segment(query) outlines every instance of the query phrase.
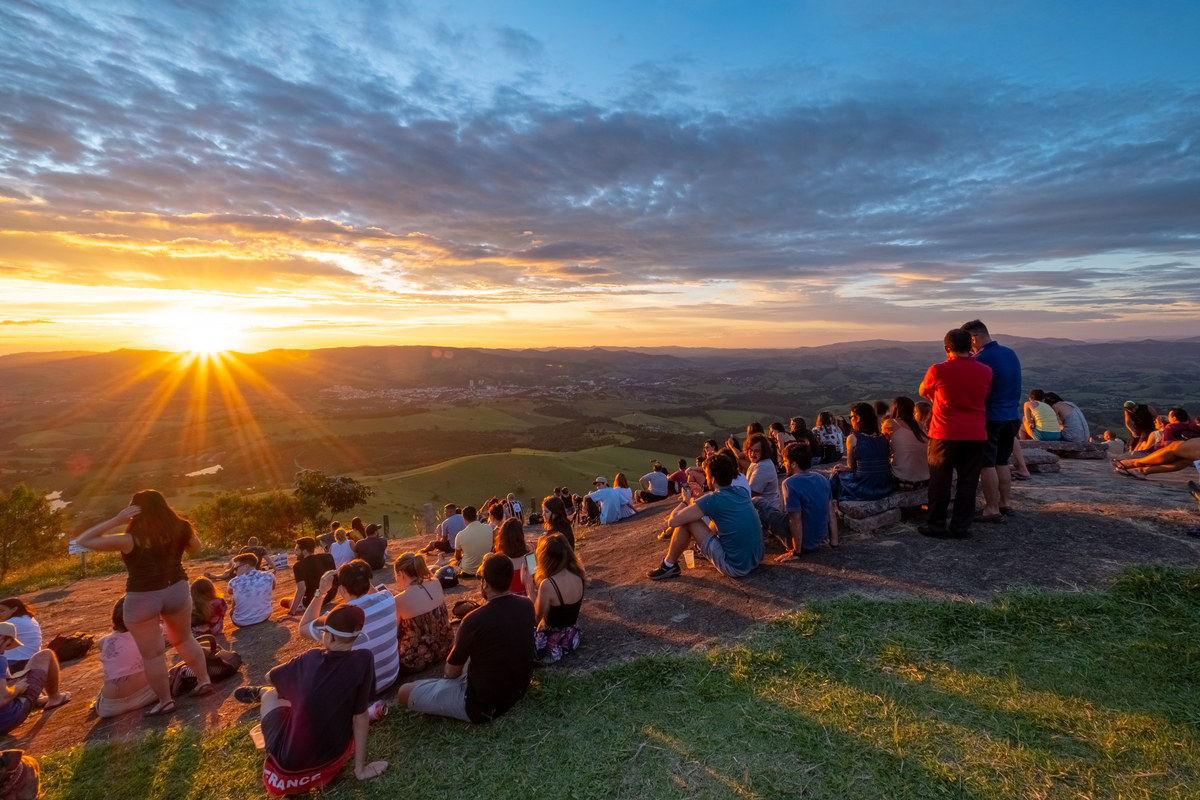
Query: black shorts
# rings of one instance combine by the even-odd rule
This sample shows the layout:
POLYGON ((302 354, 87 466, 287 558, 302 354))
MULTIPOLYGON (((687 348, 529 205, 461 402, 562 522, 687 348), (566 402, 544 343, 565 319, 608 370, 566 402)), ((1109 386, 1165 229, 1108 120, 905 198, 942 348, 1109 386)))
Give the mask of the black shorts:
POLYGON ((999 465, 1007 466, 1012 455, 1016 436, 1020 427, 1020 419, 1000 422, 987 421, 986 428, 988 437, 983 456, 982 469, 993 468, 999 465))

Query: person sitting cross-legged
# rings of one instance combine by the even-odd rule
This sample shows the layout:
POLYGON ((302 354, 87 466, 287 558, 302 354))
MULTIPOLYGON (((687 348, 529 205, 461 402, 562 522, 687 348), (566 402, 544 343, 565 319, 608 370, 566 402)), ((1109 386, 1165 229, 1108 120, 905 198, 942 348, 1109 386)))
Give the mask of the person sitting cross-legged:
POLYGON ((784 554, 775 559, 779 562, 790 561, 827 543, 833 548, 839 545, 836 511, 829 480, 819 472, 808 471, 813 459, 808 441, 797 441, 787 446, 783 452, 784 465, 788 476, 782 483, 783 509, 779 510, 760 504, 755 504, 765 527, 782 541, 787 549, 784 554))
POLYGON ((218 574, 204 572, 202 576, 214 582, 226 581, 232 578, 236 573, 236 556, 252 552, 258 559, 259 569, 268 570, 274 570, 273 562, 266 549, 260 545, 258 538, 251 536, 248 540, 246 545, 240 549, 230 561, 226 570, 218 574))
POLYGON ((21 677, 10 676, 7 658, 2 653, 23 646, 18 638, 16 628, 11 622, 0 622, 0 734, 8 733, 23 722, 35 706, 49 710, 62 705, 70 700, 70 693, 59 691, 59 666, 57 658, 49 649, 40 650, 27 659, 25 671, 21 677))
POLYGON ((235 574, 228 583, 232 608, 229 619, 238 627, 244 627, 267 621, 273 610, 272 595, 275 585, 274 573, 258 571, 258 557, 251 553, 246 553, 235 557, 235 574))
POLYGON ((268 687, 247 686, 235 690, 235 698, 246 703, 261 702, 261 728, 267 756, 263 772, 264 788, 274 796, 301 794, 330 783, 353 753, 355 775, 360 781, 376 777, 387 769, 387 761, 366 762, 366 752, 370 719, 368 709, 376 687, 371 651, 354 648, 366 619, 363 609, 348 604, 336 607, 318 628, 322 648, 315 648, 267 672, 268 687))
POLYGON ((705 463, 706 476, 710 486, 715 486, 717 490, 701 496, 676 509, 666 523, 672 534, 668 551, 662 563, 648 574, 652 581, 680 577, 678 560, 692 542, 722 575, 735 578, 743 577, 760 564, 764 554, 763 534, 760 521, 747 489, 730 485, 738 475, 737 462, 727 456, 719 454, 707 459, 705 463), (706 516, 713 521, 708 524, 703 521, 706 516))
POLYGON ((447 658, 443 678, 424 680, 403 684, 398 691, 398 702, 414 712, 450 717, 471 723, 482 723, 499 717, 524 697, 531 683, 535 657, 535 605, 526 597, 511 594, 508 590, 512 582, 513 566, 509 558, 501 554, 490 554, 484 559, 481 571, 483 595, 488 602, 464 616, 453 648, 447 658))
MULTIPOLYGON (((354 645, 355 650, 368 650, 373 654, 376 691, 383 692, 395 682, 399 670, 398 633, 397 609, 394 597, 386 588, 372 586, 373 569, 362 559, 354 559, 340 567, 336 572, 327 572, 320 580, 317 593, 324 593, 333 588, 336 576, 337 594, 342 604, 361 608, 365 616, 364 626, 354 645)), ((312 603, 305 610, 298 627, 298 636, 316 641, 321 641, 321 631, 326 623, 319 619, 320 610, 317 603, 312 603)))
POLYGON ((467 521, 467 525, 457 534, 455 541, 455 555, 462 574, 473 577, 478 573, 484 557, 491 551, 494 543, 494 532, 491 526, 478 520, 476 508, 468 505, 462 511, 463 518, 467 521))
POLYGON ((446 504, 444 508, 444 521, 437 526, 435 539, 425 548, 420 552, 429 553, 437 551, 449 554, 454 553, 456 536, 468 523, 455 504, 446 504))
MULTIPOLYGON (((316 553, 317 541, 312 537, 302 537, 296 541, 295 551, 297 559, 293 566, 293 572, 296 588, 295 596, 283 598, 279 604, 287 610, 288 616, 298 616, 307 606, 313 602, 320 579, 326 573, 337 568, 332 556, 327 553, 316 553)), ((335 595, 332 590, 317 598, 318 605, 331 603, 335 595)))

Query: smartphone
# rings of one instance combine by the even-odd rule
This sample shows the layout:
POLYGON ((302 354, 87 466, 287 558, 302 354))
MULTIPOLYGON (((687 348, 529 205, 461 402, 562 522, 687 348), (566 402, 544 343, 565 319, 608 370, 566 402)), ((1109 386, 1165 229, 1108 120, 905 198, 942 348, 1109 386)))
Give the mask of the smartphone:
POLYGON ((536 573, 537 564, 536 563, 536 558, 535 554, 527 554, 525 558, 528 571, 531 575, 536 573))

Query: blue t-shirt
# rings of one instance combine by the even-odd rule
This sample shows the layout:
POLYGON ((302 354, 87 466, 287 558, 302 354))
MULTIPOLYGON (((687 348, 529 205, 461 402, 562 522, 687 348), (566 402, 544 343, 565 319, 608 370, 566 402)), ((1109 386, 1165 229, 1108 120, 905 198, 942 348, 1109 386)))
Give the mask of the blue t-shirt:
POLYGON ((750 493, 742 487, 730 486, 721 488, 697 499, 696 504, 704 514, 716 524, 719 540, 729 565, 735 569, 748 572, 761 563, 764 551, 762 523, 751 501, 750 493))
POLYGON ((467 524, 460 512, 445 519, 441 525, 442 538, 453 548, 457 534, 463 530, 467 524))
POLYGON ((803 533, 802 549, 809 550, 817 548, 826 540, 828 534, 829 508, 831 497, 831 486, 829 481, 822 473, 803 471, 785 479, 782 484, 785 512, 788 514, 800 512, 802 521, 803 533))
MULTIPOLYGON (((4 734, 21 724, 28 715, 32 707, 32 703, 25 695, 15 698, 0 710, 0 734, 4 734)), ((0 655, 0 675, 10 682, 13 680, 9 674, 8 659, 4 655, 0 655)))
POLYGON ((992 369, 992 380, 990 390, 985 400, 986 420, 990 422, 1004 422, 1022 419, 1022 379, 1020 362, 1016 352, 993 341, 983 347, 975 356, 976 361, 984 364, 992 369))

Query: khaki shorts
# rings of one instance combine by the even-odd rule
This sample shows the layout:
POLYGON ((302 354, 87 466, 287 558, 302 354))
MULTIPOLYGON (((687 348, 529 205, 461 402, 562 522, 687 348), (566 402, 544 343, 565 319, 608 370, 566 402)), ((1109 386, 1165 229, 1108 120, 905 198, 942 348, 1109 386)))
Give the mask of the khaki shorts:
POLYGON ((408 699, 408 709, 416 712, 449 717, 468 722, 471 721, 466 711, 467 674, 465 672, 457 678, 443 679, 429 679, 418 681, 414 684, 408 699))
POLYGON ((98 716, 102 718, 112 718, 153 704, 157 698, 152 688, 148 685, 141 690, 129 696, 122 698, 109 698, 99 695, 95 701, 95 709, 98 716))

